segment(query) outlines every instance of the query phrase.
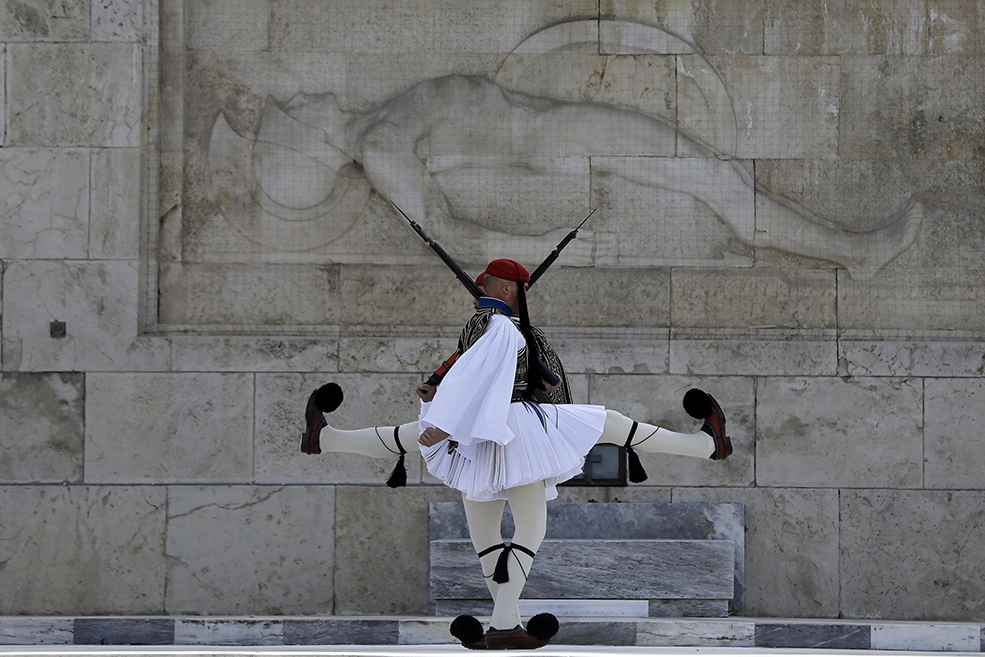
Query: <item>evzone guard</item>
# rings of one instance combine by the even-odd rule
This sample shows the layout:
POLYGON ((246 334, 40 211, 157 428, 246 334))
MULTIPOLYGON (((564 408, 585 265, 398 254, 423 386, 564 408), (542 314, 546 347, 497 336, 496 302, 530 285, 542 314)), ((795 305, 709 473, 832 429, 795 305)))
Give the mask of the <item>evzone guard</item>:
MULTIPOLYGON (((581 473, 586 454, 599 442, 626 446, 630 459, 630 479, 639 483, 647 478, 633 450, 722 460, 733 452, 721 406, 708 394, 692 388, 683 398, 686 412, 705 422, 696 433, 680 433, 633 420, 603 406, 572 404, 563 366, 541 331, 529 323, 525 289, 536 280, 520 263, 506 259, 493 260, 474 282, 441 252, 476 298, 476 312, 463 329, 455 355, 425 383, 416 388, 422 405, 418 421, 398 426, 337 430, 324 419, 342 403, 342 390, 333 382, 316 389, 308 399, 300 450, 305 453, 348 452, 379 458, 400 458, 387 484, 394 488, 406 483, 403 442, 416 438, 429 472, 451 488, 461 491, 469 529, 494 606, 487 632, 476 618, 462 615, 453 621, 450 632, 469 649, 537 648, 547 644, 559 628, 552 614, 537 614, 523 627, 517 604, 536 554, 546 534, 546 502, 557 497, 556 485, 581 473), (501 538, 501 520, 508 500, 516 528, 510 542, 501 538)), ((565 241, 535 273, 538 277, 556 258, 565 241)))

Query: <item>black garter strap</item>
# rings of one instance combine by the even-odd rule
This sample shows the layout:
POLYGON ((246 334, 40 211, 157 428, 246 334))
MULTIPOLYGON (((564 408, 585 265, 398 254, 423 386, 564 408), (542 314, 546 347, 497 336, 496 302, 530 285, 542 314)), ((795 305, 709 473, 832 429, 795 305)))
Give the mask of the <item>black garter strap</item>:
POLYGON ((407 478, 405 463, 406 450, 403 448, 398 436, 399 430, 399 426, 394 426, 394 441, 400 453, 394 469, 386 482, 387 486, 391 488, 396 488, 406 486, 407 478))
MULTIPOLYGON (((480 558, 498 549, 503 549, 498 559, 492 578, 494 582, 501 584, 509 582, 508 559, 513 550, 519 550, 534 559, 535 553, 527 548, 518 544, 505 542, 486 549, 477 554, 480 558)), ((521 564, 521 570, 526 580, 527 575, 524 571, 521 564)), ((514 555, 519 565, 519 559, 514 555)))
POLYGON ((648 478, 639 458, 632 446, 632 440, 638 427, 638 422, 633 420, 633 424, 629 432, 625 445, 627 453, 629 469, 629 478, 632 483, 640 483, 644 481, 648 478))

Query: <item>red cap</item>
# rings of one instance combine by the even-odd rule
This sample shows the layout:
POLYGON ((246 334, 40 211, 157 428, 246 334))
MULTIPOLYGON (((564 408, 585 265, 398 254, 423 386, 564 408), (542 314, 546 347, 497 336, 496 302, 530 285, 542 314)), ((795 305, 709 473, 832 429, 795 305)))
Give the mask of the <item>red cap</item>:
POLYGON ((515 261, 507 259, 497 259, 489 263, 484 271, 477 276, 475 282, 481 287, 486 274, 509 281, 529 283, 530 276, 526 269, 520 264, 515 261))

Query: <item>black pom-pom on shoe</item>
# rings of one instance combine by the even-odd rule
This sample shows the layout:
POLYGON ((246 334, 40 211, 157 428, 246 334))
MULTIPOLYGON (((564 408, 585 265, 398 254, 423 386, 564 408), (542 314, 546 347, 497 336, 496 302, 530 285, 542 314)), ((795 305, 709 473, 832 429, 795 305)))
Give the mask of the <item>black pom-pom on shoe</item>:
POLYGON ((460 641, 465 648, 476 649, 486 649, 482 624, 475 617, 467 615, 460 615, 451 623, 450 630, 451 635, 460 641))
POLYGON ((684 409, 692 418, 704 420, 712 414, 713 405, 709 395, 703 391, 698 389, 690 389, 685 394, 682 402, 684 409))
POLYGON ((559 623, 557 619, 553 614, 547 613, 541 613, 532 617, 527 624, 527 632, 544 641, 548 641, 559 631, 559 623))
POLYGON ((319 410, 323 413, 330 413, 337 409, 342 402, 344 397, 341 387, 333 381, 318 388, 315 394, 315 402, 319 410))

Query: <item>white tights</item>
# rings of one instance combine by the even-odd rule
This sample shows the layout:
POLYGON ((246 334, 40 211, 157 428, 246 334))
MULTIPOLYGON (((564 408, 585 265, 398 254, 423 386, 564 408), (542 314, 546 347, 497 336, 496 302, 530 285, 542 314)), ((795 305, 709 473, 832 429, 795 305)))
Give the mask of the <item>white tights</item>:
MULTIPOLYGON (((663 453, 704 458, 708 458, 714 453, 715 447, 712 437, 708 434, 701 431, 690 434, 679 433, 640 422, 638 425, 631 444, 635 451, 647 453, 663 453)), ((603 432, 596 443, 608 443, 624 446, 633 424, 633 420, 615 411, 607 409, 603 432)))
MULTIPOLYGON (((353 430, 340 430, 328 425, 320 431, 320 446, 323 452, 339 452, 354 453, 376 458, 393 458, 401 453, 394 439, 394 426, 371 427, 353 430)), ((417 444, 419 433, 418 422, 411 422, 398 427, 400 444, 406 452, 417 444)))

